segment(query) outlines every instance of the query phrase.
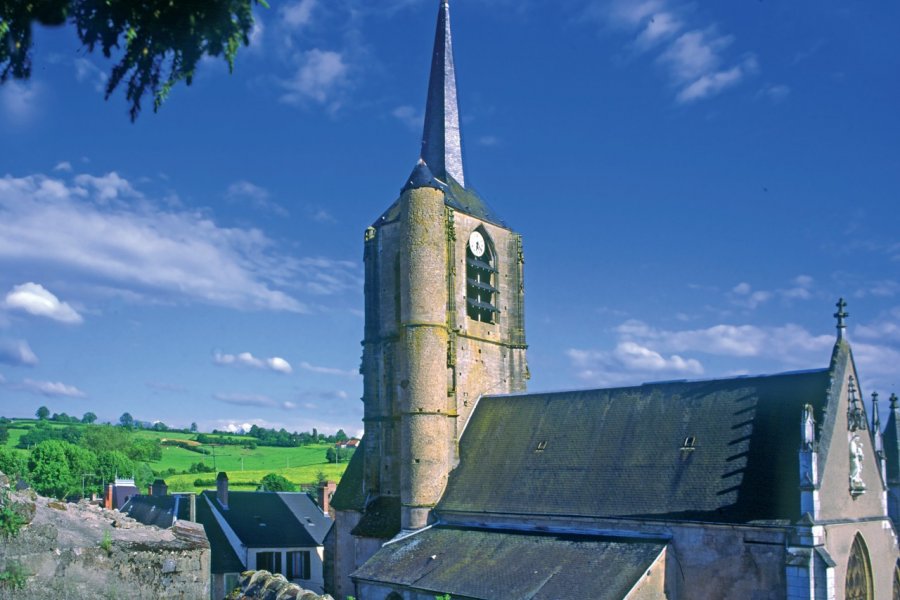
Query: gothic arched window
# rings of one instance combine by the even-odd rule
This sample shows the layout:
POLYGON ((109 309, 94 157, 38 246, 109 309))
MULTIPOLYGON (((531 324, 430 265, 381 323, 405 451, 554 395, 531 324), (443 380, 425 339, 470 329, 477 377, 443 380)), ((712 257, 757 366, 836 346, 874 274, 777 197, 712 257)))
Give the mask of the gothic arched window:
POLYGON ((466 287, 467 313, 470 319, 482 322, 493 323, 498 312, 496 308, 497 302, 497 266, 496 255, 492 243, 485 230, 480 227, 471 233, 468 241, 466 253, 466 287))
MULTIPOLYGON (((874 600, 871 568, 868 553, 864 541, 858 533, 854 540, 848 563, 845 587, 845 600, 874 600)), ((895 598, 896 596, 896 583, 895 585, 895 598)))

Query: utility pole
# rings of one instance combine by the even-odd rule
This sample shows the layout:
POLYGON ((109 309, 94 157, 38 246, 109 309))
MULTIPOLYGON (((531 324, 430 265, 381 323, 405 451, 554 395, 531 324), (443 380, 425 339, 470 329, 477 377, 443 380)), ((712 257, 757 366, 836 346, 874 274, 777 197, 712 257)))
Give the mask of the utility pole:
POLYGON ((86 477, 96 477, 97 475, 93 473, 82 473, 82 500, 85 496, 85 483, 86 477))

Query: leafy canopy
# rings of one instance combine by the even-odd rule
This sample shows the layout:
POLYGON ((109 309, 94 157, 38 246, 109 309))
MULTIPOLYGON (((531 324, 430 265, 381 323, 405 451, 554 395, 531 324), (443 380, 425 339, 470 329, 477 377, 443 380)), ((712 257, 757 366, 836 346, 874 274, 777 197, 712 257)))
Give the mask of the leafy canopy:
POLYGON ((107 59, 114 56, 118 62, 112 67, 105 90, 106 100, 124 81, 131 120, 135 120, 140 112, 143 97, 151 96, 155 113, 179 81, 191 84, 198 63, 204 56, 223 57, 232 72, 237 52, 241 45, 248 45, 253 25, 252 7, 257 4, 268 7, 265 0, 76 0, 0 0, 0 84, 11 78, 28 80, 32 71, 33 24, 62 25, 68 22, 74 25, 80 40, 88 51, 100 50, 107 59))

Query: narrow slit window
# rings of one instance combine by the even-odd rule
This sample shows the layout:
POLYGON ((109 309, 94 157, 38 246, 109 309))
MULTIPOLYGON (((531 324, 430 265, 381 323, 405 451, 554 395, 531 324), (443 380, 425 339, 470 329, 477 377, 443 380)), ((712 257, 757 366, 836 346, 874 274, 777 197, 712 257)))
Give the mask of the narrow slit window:
POLYGON ((695 449, 696 438, 693 436, 687 436, 684 440, 681 450, 688 451, 695 449))
POLYGON ((483 228, 478 228, 471 233, 468 241, 466 253, 466 287, 467 313, 470 318, 480 322, 495 323, 497 312, 497 273, 496 256, 490 239, 483 228))

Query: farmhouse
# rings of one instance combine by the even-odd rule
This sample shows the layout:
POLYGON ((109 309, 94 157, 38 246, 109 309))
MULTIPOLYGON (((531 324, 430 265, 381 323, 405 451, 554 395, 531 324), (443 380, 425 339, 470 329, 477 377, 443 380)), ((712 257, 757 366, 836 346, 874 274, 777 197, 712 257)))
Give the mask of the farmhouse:
POLYGON ((831 357, 822 356, 822 369, 765 376, 648 384, 634 387, 541 394, 524 394, 528 378, 524 318, 524 257, 522 240, 464 181, 448 1, 442 0, 439 11, 420 158, 396 201, 365 231, 364 438, 333 498, 336 524, 327 542, 327 588, 336 598, 352 595, 365 600, 429 599, 448 592, 454 598, 502 598, 837 599, 900 598, 900 567, 896 529, 900 478, 897 398, 891 398, 891 416, 883 432, 875 396, 869 409, 846 333, 846 303, 838 303, 836 339, 831 357))

